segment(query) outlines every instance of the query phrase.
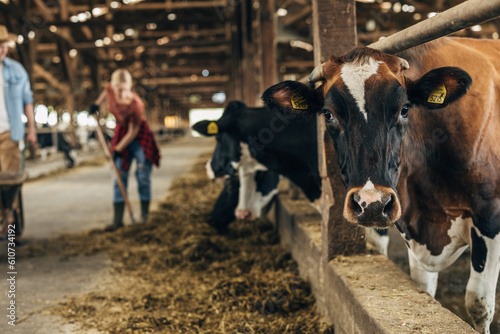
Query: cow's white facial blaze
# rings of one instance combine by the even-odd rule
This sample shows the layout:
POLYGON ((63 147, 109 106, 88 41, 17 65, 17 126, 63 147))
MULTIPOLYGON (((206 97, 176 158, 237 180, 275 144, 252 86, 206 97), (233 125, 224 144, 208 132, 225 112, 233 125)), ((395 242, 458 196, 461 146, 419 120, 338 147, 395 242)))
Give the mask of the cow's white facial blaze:
POLYGON ((212 161, 212 159, 211 159, 209 160, 208 160, 205 166, 206 171, 207 175, 210 180, 214 180, 216 177, 211 165, 212 161))
POLYGON ((374 60, 373 58, 369 58, 365 63, 361 65, 356 62, 352 63, 347 63, 342 66, 341 73, 341 77, 355 101, 359 109, 367 122, 367 115, 365 107, 365 83, 372 75, 376 74, 379 66, 383 62, 374 60))
POLYGON ((267 171, 267 167, 261 164, 250 155, 248 144, 241 143, 241 158, 239 163, 235 164, 238 172, 240 182, 239 195, 239 199, 235 214, 238 219, 249 220, 260 218, 262 210, 278 192, 277 188, 265 195, 258 191, 257 190, 257 184, 255 178, 258 171, 267 171))

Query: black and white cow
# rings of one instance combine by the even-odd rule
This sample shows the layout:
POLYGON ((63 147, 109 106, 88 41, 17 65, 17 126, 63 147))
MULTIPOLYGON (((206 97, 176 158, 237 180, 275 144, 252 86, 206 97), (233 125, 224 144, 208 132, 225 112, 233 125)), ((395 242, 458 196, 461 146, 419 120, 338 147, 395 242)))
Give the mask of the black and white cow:
POLYGON ((401 58, 368 48, 357 48, 341 56, 333 56, 312 73, 311 80, 324 83, 315 91, 303 85, 298 90, 297 83, 284 82, 272 88, 273 93, 267 101, 269 105, 280 106, 284 113, 302 112, 291 104, 295 94, 314 97, 310 101, 318 106, 324 116, 337 153, 343 181, 347 189, 344 205, 344 218, 359 226, 383 228, 396 224, 408 245, 411 274, 412 279, 432 295, 436 292, 438 272, 452 264, 467 247, 471 246, 471 269, 466 291, 465 304, 478 332, 487 333, 495 311, 495 294, 500 266, 500 81, 500 41, 462 38, 443 38, 398 54, 401 58))
MULTIPOLYGON (((240 178, 240 196, 245 193, 248 200, 245 208, 254 207, 255 211, 267 204, 265 200, 261 195, 260 201, 250 200, 259 194, 252 195, 255 189, 255 179, 261 171, 261 177, 273 178, 277 180, 279 174, 286 176, 301 188, 308 199, 312 202, 318 201, 321 194, 320 183, 317 164, 316 139, 301 140, 309 136, 291 135, 293 131, 301 131, 305 133, 315 133, 316 123, 314 119, 305 124, 285 117, 266 108, 248 108, 243 102, 233 101, 227 105, 221 118, 216 121, 201 121, 194 125, 193 129, 206 136, 216 136, 217 144, 210 162, 211 172, 214 177, 238 174, 240 178)), ((237 212, 236 217, 250 220, 259 216, 254 213, 250 214, 237 212)), ((272 193, 277 193, 277 182, 272 193)))
MULTIPOLYGON (((259 218, 267 212, 274 197, 278 193, 279 174, 271 171, 253 168, 256 162, 252 161, 250 164, 246 165, 235 166, 239 174, 228 174, 224 181, 224 187, 210 214, 209 223, 221 232, 227 228, 228 224, 236 219, 247 220, 251 220, 259 218), (244 183, 240 188, 240 180, 244 183)), ((208 177, 215 180, 215 176, 210 166, 209 160, 207 171, 208 177)))
MULTIPOLYGON (((216 121, 201 121, 194 125, 193 129, 206 136, 216 136, 217 144, 210 163, 210 172, 215 177, 227 175, 234 175, 239 168, 240 190, 240 197, 244 192, 248 199, 254 188, 245 185, 251 183, 256 170, 265 170, 277 173, 288 178, 300 188, 313 206, 320 212, 319 200, 321 195, 321 181, 318 168, 316 117, 305 119, 301 117, 284 117, 280 111, 280 107, 272 106, 268 108, 250 108, 241 102, 233 101, 228 104, 221 118, 216 121)), ((372 245, 383 254, 387 255, 388 238, 387 231, 383 230, 376 234, 367 232, 367 238, 372 245)), ((297 99, 293 101, 295 105, 304 109, 308 108, 308 101, 297 99)), ((253 201, 253 207, 260 208, 265 205, 265 201, 253 201)), ((245 218, 252 219, 259 216, 249 215, 245 218)))

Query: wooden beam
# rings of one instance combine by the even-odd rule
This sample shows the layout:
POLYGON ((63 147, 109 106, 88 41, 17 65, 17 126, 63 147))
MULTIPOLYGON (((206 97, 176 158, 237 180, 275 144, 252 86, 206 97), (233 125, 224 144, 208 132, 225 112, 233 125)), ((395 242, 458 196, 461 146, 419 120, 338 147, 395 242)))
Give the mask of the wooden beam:
POLYGON ((170 75, 175 75, 173 74, 180 75, 178 74, 183 75, 195 74, 200 75, 204 69, 205 69, 209 70, 210 74, 211 75, 228 72, 230 70, 226 67, 221 65, 217 66, 209 66, 211 65, 203 66, 192 66, 184 65, 186 66, 176 67, 172 67, 165 71, 164 72, 169 74, 170 75))
POLYGON ((152 31, 144 31, 139 34, 140 38, 161 38, 167 36, 167 37, 174 36, 179 36, 180 38, 191 37, 202 37, 214 35, 226 35, 226 28, 224 27, 222 28, 206 29, 202 29, 194 31, 190 30, 163 31, 158 30, 152 31))
POLYGON ((242 16, 243 56, 242 62, 243 74, 243 102, 251 107, 255 107, 260 100, 259 95, 257 78, 255 69, 258 68, 255 63, 258 46, 253 35, 254 18, 253 13, 254 10, 252 5, 253 1, 249 0, 242 0, 241 3, 242 16))
POLYGON ((135 48, 142 46, 149 49, 161 50, 172 49, 180 53, 206 53, 227 52, 229 48, 225 40, 202 42, 184 43, 186 42, 173 42, 162 45, 158 45, 157 41, 129 41, 116 43, 112 43, 109 45, 104 45, 100 47, 97 47, 94 42, 89 42, 75 43, 74 48, 79 49, 101 49, 118 48, 122 49, 135 48))
MULTIPOLYGON (((66 20, 55 20, 49 24, 59 27, 64 27, 68 26, 73 27, 85 26, 94 27, 103 27, 111 23, 116 26, 123 25, 130 25, 131 23, 130 18, 123 15, 113 18, 112 22, 106 18, 110 13, 109 12, 105 15, 81 22, 73 22, 68 19, 66 20)), ((210 25, 214 25, 214 18, 208 17, 187 16, 182 19, 182 24, 210 25)), ((155 12, 150 15, 139 15, 135 17, 133 23, 136 24, 146 24, 158 20, 164 20, 163 16, 158 14, 158 12, 155 12)), ((179 23, 175 21, 166 21, 161 23, 174 29, 178 27, 179 23)), ((54 13, 58 13, 58 11, 54 11, 54 13)))
POLYGON ((229 76, 225 75, 217 75, 213 76, 205 77, 197 76, 195 80, 191 76, 189 77, 175 78, 171 77, 161 78, 145 78, 139 81, 142 83, 140 84, 153 86, 158 85, 168 86, 169 85, 203 85, 212 84, 225 83, 229 81, 229 76))
MULTIPOLYGON (((342 208, 345 195, 345 188, 340 178, 340 172, 332 140, 326 129, 324 117, 318 116, 318 156, 320 175, 322 179, 322 223, 323 257, 325 264, 337 255, 357 253, 365 250, 364 238, 343 219, 342 208)), ((357 45, 355 0, 312 0, 313 16, 314 56, 316 66, 326 61, 331 54, 340 55, 357 45)))
POLYGON ((261 12, 260 21, 261 46, 262 54, 262 72, 259 92, 262 92, 272 85, 276 84, 278 80, 277 61, 277 41, 276 37, 277 33, 277 20, 275 8, 275 0, 262 0, 260 3, 260 8, 261 12))
POLYGON ((53 87, 61 92, 61 94, 65 95, 71 93, 71 90, 69 86, 61 81, 61 80, 53 76, 53 74, 44 69, 42 66, 37 63, 35 63, 33 67, 34 71, 34 76, 37 77, 44 79, 47 82, 53 87))
POLYGON ((311 6, 308 5, 301 9, 300 11, 293 15, 287 15, 287 16, 283 18, 283 23, 286 27, 291 25, 295 23, 300 20, 304 19, 306 17, 311 14, 312 10, 311 6))
POLYGON ((279 64, 282 66, 284 66, 288 68, 301 68, 299 69, 308 68, 314 68, 314 61, 312 60, 293 60, 289 61, 284 61, 279 64))
POLYGON ((40 11, 45 20, 49 21, 49 22, 54 20, 54 16, 49 9, 42 0, 34 0, 34 2, 37 7, 40 11))
POLYGON ((69 7, 68 0, 60 0, 59 3, 59 9, 54 9, 56 13, 58 12, 62 21, 67 21, 69 17, 69 7))
POLYGON ((127 11, 150 10, 167 10, 167 11, 179 9, 207 8, 225 7, 229 5, 227 0, 217 0, 215 1, 169 1, 162 3, 141 3, 134 5, 124 5, 114 10, 119 11, 127 11))
POLYGON ((233 18, 231 18, 231 59, 230 57, 231 65, 231 86, 232 88, 229 92, 228 98, 231 100, 243 100, 243 92, 242 88, 243 82, 242 63, 243 55, 243 39, 241 13, 240 7, 242 6, 240 1, 235 3, 233 18))
POLYGON ((289 6, 294 2, 296 1, 292 0, 284 0, 282 1, 278 1, 277 5, 279 9, 280 8, 284 8, 285 9, 289 7, 287 6, 289 6))
MULTIPOLYGON (((111 11, 140 11, 163 10, 169 11, 173 10, 184 9, 228 7, 228 0, 216 0, 214 1, 190 1, 162 2, 151 3, 147 2, 142 3, 123 5, 118 8, 111 9, 111 11)), ((63 5, 69 14, 75 14, 88 11, 92 11, 93 8, 87 5, 68 5, 67 0, 63 0, 64 5, 60 3, 62 9, 63 5)), ((58 8, 50 9, 50 13, 54 14, 58 12, 58 8)))
POLYGON ((83 34, 84 34, 88 41, 93 39, 93 33, 91 29, 87 26, 81 26, 81 30, 83 34))
POLYGON ((227 82, 222 82, 218 83, 212 83, 208 85, 192 86, 181 87, 171 86, 160 86, 157 90, 158 94, 177 94, 175 95, 184 94, 197 94, 195 93, 204 94, 212 94, 220 91, 224 91, 226 88, 227 82))
POLYGON ((61 62, 61 67, 62 65, 64 75, 66 80, 69 85, 71 91, 73 91, 74 87, 74 73, 76 72, 76 68, 73 67, 69 56, 68 49, 64 43, 58 42, 59 50, 59 55, 61 62))

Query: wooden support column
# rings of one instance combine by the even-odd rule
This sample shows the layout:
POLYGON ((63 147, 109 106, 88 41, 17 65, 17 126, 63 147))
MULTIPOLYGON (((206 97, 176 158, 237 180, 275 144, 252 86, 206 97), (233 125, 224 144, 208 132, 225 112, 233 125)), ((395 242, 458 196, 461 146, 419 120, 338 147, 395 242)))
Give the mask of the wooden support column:
MULTIPOLYGON (((322 223, 323 257, 327 262, 337 255, 358 253, 365 250, 364 233, 360 229, 350 225, 343 218, 342 214, 345 195, 345 188, 341 182, 337 156, 330 136, 326 131, 324 118, 321 114, 318 118, 318 143, 319 167, 322 180, 322 223)), ((313 12, 314 53, 315 65, 325 62, 331 54, 340 55, 357 45, 355 0, 312 0, 313 12)))
POLYGON ((251 0, 242 0, 242 4, 241 8, 242 12, 242 21, 243 43, 243 57, 242 61, 243 81, 242 85, 243 91, 243 102, 250 106, 254 106, 254 99, 255 91, 253 87, 253 83, 255 80, 255 72, 253 66, 253 59, 255 50, 252 35, 252 11, 251 0))
POLYGON ((275 0, 263 0, 259 2, 261 11, 260 20, 261 45, 262 55, 262 74, 260 82, 259 90, 262 94, 264 90, 277 83, 278 78, 277 69, 277 59, 276 55, 277 51, 277 41, 276 37, 277 29, 277 20, 275 12, 275 0))
POLYGON ((68 44, 63 41, 59 41, 57 42, 58 46, 58 53, 61 61, 61 65, 63 69, 64 76, 67 82, 68 82, 69 87, 73 92, 75 82, 74 77, 74 73, 76 73, 76 68, 73 67, 72 64, 71 60, 69 56, 69 50, 67 45, 68 44))
POLYGON ((231 44, 232 48, 231 67, 231 87, 228 101, 229 100, 243 100, 243 88, 242 90, 243 82, 242 64, 243 52, 243 39, 241 15, 242 13, 241 6, 241 2, 235 2, 234 15, 232 20, 231 29, 231 44))

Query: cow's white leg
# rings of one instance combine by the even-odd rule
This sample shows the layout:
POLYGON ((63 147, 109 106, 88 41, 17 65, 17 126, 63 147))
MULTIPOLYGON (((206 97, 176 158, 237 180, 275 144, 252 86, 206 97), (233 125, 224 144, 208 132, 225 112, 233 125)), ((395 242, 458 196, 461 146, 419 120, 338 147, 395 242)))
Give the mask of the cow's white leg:
POLYGON ((438 272, 430 272, 424 269, 422 265, 418 261, 410 249, 408 252, 409 257, 410 275, 412 280, 422 289, 426 291, 433 297, 435 297, 437 287, 438 279, 438 272))
POLYGON ((466 290, 465 302, 467 311, 474 323, 476 330, 481 333, 490 333, 489 328, 494 316, 495 308, 495 296, 499 270, 500 270, 500 237, 498 236, 492 239, 482 235, 478 229, 472 227, 471 234, 471 266, 470 275, 466 290))

